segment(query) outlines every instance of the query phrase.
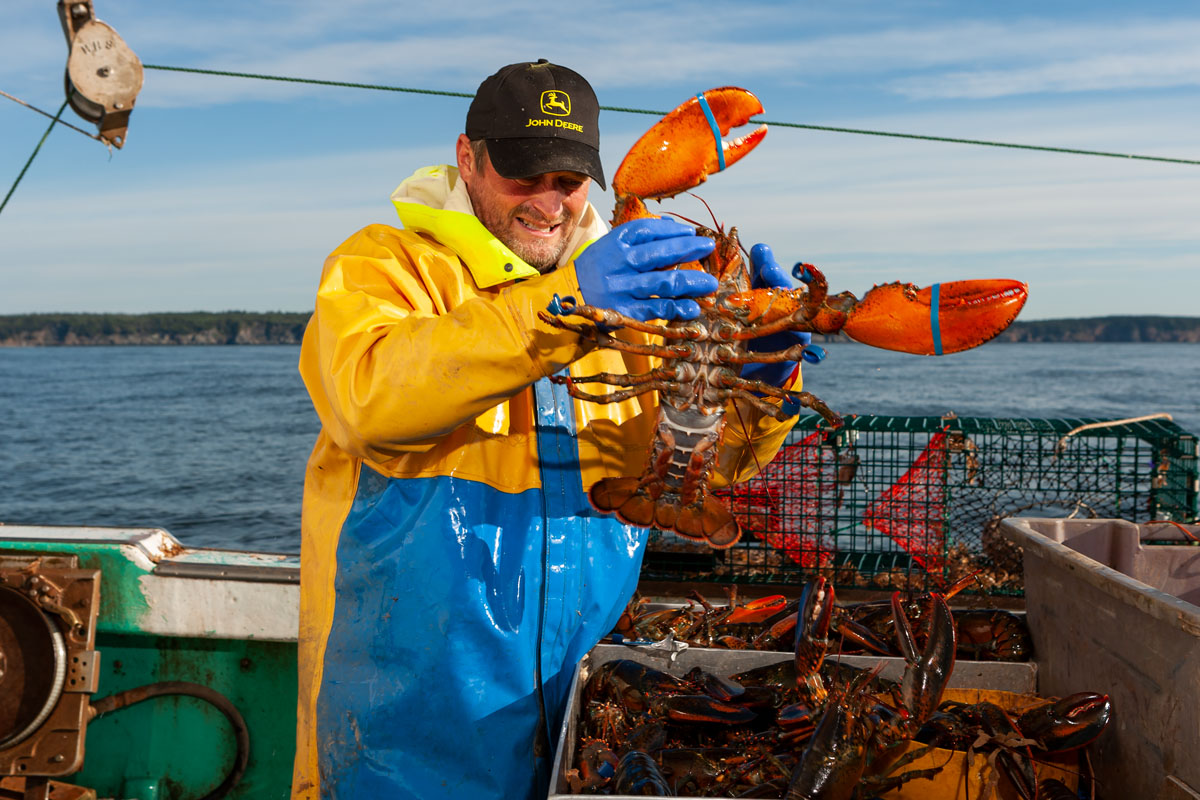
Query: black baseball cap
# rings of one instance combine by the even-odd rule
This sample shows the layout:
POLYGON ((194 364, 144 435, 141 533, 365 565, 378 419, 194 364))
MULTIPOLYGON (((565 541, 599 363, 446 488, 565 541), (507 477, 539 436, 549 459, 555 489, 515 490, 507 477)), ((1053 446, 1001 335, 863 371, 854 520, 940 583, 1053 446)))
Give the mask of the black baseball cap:
POLYGON ((470 140, 486 139, 489 157, 497 173, 505 178, 520 179, 557 171, 572 171, 587 175, 605 189, 606 185, 599 152, 598 101, 589 83, 576 72, 543 59, 533 63, 519 63, 506 66, 482 82, 470 106, 466 119, 465 133, 470 140))

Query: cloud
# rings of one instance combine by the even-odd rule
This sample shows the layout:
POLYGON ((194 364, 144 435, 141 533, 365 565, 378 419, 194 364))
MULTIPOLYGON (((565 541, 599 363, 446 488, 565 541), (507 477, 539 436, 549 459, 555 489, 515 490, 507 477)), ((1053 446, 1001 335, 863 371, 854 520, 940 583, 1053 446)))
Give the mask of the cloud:
POLYGON ((1103 54, 1021 68, 954 72, 932 77, 920 77, 896 81, 891 84, 894 91, 912 99, 994 98, 1021 94, 1085 92, 1143 89, 1181 88, 1200 85, 1200 54, 1193 41, 1182 47, 1152 54, 1103 54))
MULTIPOLYGON (((688 86, 716 81, 835 90, 845 80, 858 92, 889 92, 909 100, 999 97, 1032 93, 1088 92, 1116 88, 1170 88, 1196 85, 1200 20, 1183 15, 1155 19, 1147 11, 1099 20, 1064 19, 1048 9, 1040 17, 954 19, 898 7, 889 13, 841 12, 765 3, 746 4, 717 23, 680 1, 651 6, 618 3, 570 14, 547 14, 539 3, 402 4, 372 0, 333 4, 315 1, 286 4, 208 3, 202 15, 192 5, 130 2, 108 4, 100 16, 113 24, 146 63, 468 92, 496 66, 518 58, 545 56, 579 68, 603 92, 652 90, 657 85, 688 86), (595 24, 579 25, 579 14, 593 14, 595 24), (514 40, 526 43, 514 52, 514 40)), ((328 93, 321 87, 158 73, 147 84, 142 104, 168 106, 228 104, 248 100, 284 100, 328 93)), ((17 89, 48 87, 46 75, 61 73, 64 51, 55 15, 22 10, 0 36, 0 74, 21 75, 17 89)))
MULTIPOLYGON (((670 3, 645 11, 619 4, 581 30, 574 15, 533 13, 536 7, 457 6, 447 12, 360 0, 349 10, 324 3, 216 4, 199 17, 191 7, 106 0, 102 15, 150 62, 469 91, 484 73, 512 58, 513 19, 528 17, 541 21, 525 37, 534 53, 572 64, 589 76, 607 104, 667 108, 695 88, 732 82, 762 88, 770 118, 854 128, 1196 158, 1200 109, 1155 92, 1101 92, 1108 85, 1169 86, 1197 70, 1188 46, 1200 33, 1192 20, 1119 20, 1065 25, 1055 19, 924 20, 892 8, 893 18, 803 17, 774 4, 752 5, 719 24, 670 3)), ((131 145, 108 162, 77 134, 54 136, 0 220, 6 281, 0 313, 42 310, 306 309, 325 253, 361 225, 395 220, 386 195, 412 168, 445 159, 466 103, 397 103, 380 93, 151 71, 135 117, 131 145)), ((781 128, 774 128, 759 151, 700 189, 722 223, 738 226, 745 242, 770 242, 782 260, 810 260, 825 268, 834 288, 861 291, 873 283, 903 278, 920 282, 1008 274, 1037 284, 1026 316, 1146 312, 1192 314, 1200 276, 1200 168, 781 128)), ((7 78, 41 81, 61 99, 62 43, 52 14, 38 14, 36 36, 52 50, 17 49, 36 63, 15 61, 2 45, 22 46, 22 36, 0 31, 0 63, 7 78)), ((0 138, 14 176, 45 127, 44 120, 10 103, 16 125, 0 119, 0 138)), ((602 118, 605 163, 611 171, 651 118, 607 111, 602 118)), ((706 221, 707 210, 682 196, 661 207, 706 221)), ((593 192, 592 201, 607 215, 612 194, 593 192)), ((17 14, 18 29, 35 17, 17 14)))

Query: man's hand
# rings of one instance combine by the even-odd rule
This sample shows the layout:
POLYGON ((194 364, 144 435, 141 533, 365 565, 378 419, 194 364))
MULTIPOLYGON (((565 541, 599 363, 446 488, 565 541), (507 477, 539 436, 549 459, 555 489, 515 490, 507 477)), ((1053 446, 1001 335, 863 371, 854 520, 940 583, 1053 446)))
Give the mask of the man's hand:
MULTIPOLYGON (((752 288, 793 288, 786 272, 777 262, 769 246, 757 243, 751 250, 752 288)), ((758 380, 768 384, 781 387, 796 369, 796 362, 786 361, 777 363, 749 364, 743 367, 741 377, 747 380, 758 380)), ((775 352, 797 345, 808 345, 811 340, 811 334, 806 332, 786 331, 750 340, 746 349, 757 352, 775 352)))
POLYGON ((701 310, 694 300, 685 299, 714 293, 718 286, 717 278, 697 270, 660 270, 665 267, 709 256, 715 245, 711 239, 697 236, 693 227, 665 218, 645 218, 631 221, 618 226, 585 249, 574 261, 582 297, 581 302, 594 307, 613 309, 624 315, 643 321, 654 319, 695 319, 701 310))

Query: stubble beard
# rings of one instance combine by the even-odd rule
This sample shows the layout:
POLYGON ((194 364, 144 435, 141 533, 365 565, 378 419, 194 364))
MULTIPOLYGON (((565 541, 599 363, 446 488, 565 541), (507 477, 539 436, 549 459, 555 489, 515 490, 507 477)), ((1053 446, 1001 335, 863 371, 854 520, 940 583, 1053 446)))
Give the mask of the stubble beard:
POLYGON ((555 269, 578 224, 578 218, 564 211, 561 219, 548 219, 525 203, 507 213, 477 195, 468 184, 467 189, 476 216, 489 231, 525 262, 543 274, 555 269), (560 225, 558 239, 546 241, 529 241, 521 238, 513 228, 518 216, 532 221, 560 225))

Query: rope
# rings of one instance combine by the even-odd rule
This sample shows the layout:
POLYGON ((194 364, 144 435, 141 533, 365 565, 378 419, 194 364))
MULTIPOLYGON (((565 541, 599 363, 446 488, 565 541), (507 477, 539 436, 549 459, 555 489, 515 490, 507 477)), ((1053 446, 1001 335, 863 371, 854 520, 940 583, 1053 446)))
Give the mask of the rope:
MULTIPOLYGON (((18 103, 27 108, 50 119, 58 119, 52 114, 45 112, 36 106, 31 106, 19 97, 14 97, 5 91, 0 91, 0 95, 3 95, 12 101, 18 103)), ((90 139, 95 139, 97 143, 104 141, 94 133, 89 133, 83 130, 83 128, 78 128, 63 120, 59 120, 59 125, 65 125, 73 131, 77 131, 90 139)))
POLYGON ((230 77, 234 77, 329 86, 422 94, 454 97, 473 98, 473 94, 467 93, 360 83, 289 77, 228 71, 143 64, 143 69, 149 69, 230 77))
POLYGON ((51 132, 59 121, 59 118, 67 106, 69 101, 64 100, 62 105, 52 120, 51 124, 43 135, 26 163, 2 202, 0 202, 0 213, 4 208, 40 150, 41 146, 46 140, 51 132))
MULTIPOLYGON (((765 120, 753 119, 749 122, 770 126, 853 134, 1026 150, 1194 165, 1200 165, 1199 160, 1132 154, 1071 148, 1033 145, 985 140, 937 136, 765 120)), ((308 84, 454 97, 473 98, 473 93, 455 92, 394 86, 280 76, 219 70, 144 64, 145 69, 308 84)), ((667 111, 617 106, 599 105, 601 110, 663 117, 667 111)))
POLYGON ((857 134, 951 143, 1073 154, 1195 165, 1200 165, 1200 160, 1186 159, 1058 147, 1044 146, 971 139, 857 129, 783 122, 771 122, 764 120, 750 120, 754 122, 775 126, 857 134))
POLYGON ((1172 415, 1165 413, 1158 413, 1139 417, 1097 422, 1079 426, 1069 431, 1062 437, 1058 441, 1055 448, 1055 459, 1064 451, 1069 438, 1085 430, 1108 427, 1147 421, 1157 419, 1173 420, 1172 415))

